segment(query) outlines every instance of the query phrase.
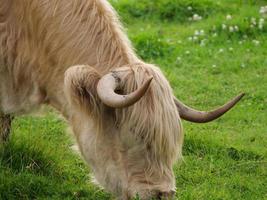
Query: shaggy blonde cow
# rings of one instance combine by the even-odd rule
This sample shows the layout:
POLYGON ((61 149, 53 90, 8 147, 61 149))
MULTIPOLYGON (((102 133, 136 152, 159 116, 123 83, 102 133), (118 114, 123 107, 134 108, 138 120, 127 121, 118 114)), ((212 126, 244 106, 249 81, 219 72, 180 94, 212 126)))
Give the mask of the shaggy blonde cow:
POLYGON ((90 165, 95 178, 104 188, 112 193, 119 199, 130 199, 138 193, 142 200, 154 197, 161 199, 173 197, 175 190, 175 180, 172 166, 181 155, 183 140, 183 136, 180 118, 195 122, 207 122, 217 118, 227 111, 239 101, 244 94, 239 95, 227 104, 216 110, 209 112, 202 112, 194 110, 186 106, 176 99, 168 82, 159 69, 153 65, 147 64, 137 57, 127 37, 122 29, 115 12, 108 2, 104 0, 0 0, 0 85, 1 139, 6 140, 9 132, 12 116, 22 113, 28 112, 44 103, 52 106, 62 113, 72 126, 80 150, 84 158, 90 165))

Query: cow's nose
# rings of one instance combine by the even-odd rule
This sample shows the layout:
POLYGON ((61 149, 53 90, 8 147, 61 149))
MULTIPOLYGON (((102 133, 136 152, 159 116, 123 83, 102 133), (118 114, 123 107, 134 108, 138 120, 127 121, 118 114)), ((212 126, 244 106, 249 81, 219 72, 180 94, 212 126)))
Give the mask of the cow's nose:
POLYGON ((157 199, 160 200, 174 200, 175 198, 175 191, 163 192, 162 191, 158 192, 158 194, 157 199))

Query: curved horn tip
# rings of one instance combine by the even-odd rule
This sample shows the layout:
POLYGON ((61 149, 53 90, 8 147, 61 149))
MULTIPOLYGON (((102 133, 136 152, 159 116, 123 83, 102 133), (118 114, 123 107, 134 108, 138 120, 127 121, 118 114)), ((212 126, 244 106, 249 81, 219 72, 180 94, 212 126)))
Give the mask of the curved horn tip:
POLYGON ((243 92, 241 93, 235 98, 239 100, 238 101, 242 99, 242 98, 247 94, 243 92))
POLYGON ((137 99, 139 99, 146 93, 153 79, 153 76, 150 76, 143 84, 139 89, 137 89, 136 93, 139 93, 140 94, 140 98, 137 99))
POLYGON ((150 85, 150 84, 154 78, 155 77, 151 76, 147 79, 147 84, 150 85))
POLYGON ((139 89, 142 91, 144 91, 142 96, 145 94, 149 87, 153 79, 153 76, 150 76, 145 82, 143 85, 144 86, 139 89))
POLYGON ((247 94, 244 92, 243 92, 240 94, 241 98, 247 94))

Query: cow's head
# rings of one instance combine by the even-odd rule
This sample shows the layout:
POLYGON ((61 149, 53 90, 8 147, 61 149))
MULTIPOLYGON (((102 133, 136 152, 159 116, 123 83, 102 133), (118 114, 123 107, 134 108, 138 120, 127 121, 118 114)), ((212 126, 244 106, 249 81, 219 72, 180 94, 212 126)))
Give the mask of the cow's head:
POLYGON ((161 199, 170 198, 174 195, 175 187, 175 179, 172 167, 177 158, 181 157, 181 152, 183 140, 182 128, 180 122, 180 116, 185 119, 196 122, 203 122, 210 121, 218 117, 231 108, 242 96, 239 96, 225 106, 217 110, 210 112, 199 112, 187 107, 176 99, 168 82, 156 66, 140 63, 117 68, 102 77, 94 68, 87 66, 75 66, 67 70, 65 77, 65 92, 68 99, 69 105, 70 120, 81 151, 85 159, 91 166, 97 181, 108 190, 124 199, 132 198, 137 194, 143 199, 148 199, 154 197, 161 199))

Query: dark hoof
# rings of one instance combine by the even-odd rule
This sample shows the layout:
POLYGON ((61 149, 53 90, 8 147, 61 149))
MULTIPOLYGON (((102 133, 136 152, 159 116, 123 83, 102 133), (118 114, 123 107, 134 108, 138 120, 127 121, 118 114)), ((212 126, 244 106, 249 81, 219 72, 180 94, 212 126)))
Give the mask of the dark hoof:
POLYGON ((0 117, 0 142, 6 142, 8 141, 11 129, 11 125, 13 118, 13 117, 9 115, 5 115, 0 117))

